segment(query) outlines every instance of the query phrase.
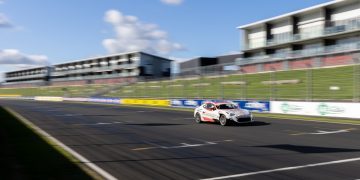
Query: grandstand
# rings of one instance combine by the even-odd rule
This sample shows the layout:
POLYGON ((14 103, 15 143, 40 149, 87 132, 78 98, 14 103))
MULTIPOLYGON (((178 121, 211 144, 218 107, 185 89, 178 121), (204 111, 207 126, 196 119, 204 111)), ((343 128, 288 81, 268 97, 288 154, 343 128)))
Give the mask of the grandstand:
POLYGON ((157 56, 142 52, 131 52, 127 53, 124 53, 85 59, 58 64, 48 67, 47 66, 10 72, 5 73, 5 83, 2 84, 3 87, 23 87, 47 85, 58 86, 80 85, 95 84, 108 84, 130 82, 134 82, 141 78, 152 78, 169 77, 171 73, 170 67, 171 65, 171 60, 157 56))
POLYGON ((45 67, 40 67, 25 69, 23 70, 13 71, 5 73, 5 83, 2 84, 2 86, 6 85, 6 87, 26 87, 33 86, 46 85, 46 83, 49 79, 50 75, 50 69, 51 68, 43 66, 45 67))

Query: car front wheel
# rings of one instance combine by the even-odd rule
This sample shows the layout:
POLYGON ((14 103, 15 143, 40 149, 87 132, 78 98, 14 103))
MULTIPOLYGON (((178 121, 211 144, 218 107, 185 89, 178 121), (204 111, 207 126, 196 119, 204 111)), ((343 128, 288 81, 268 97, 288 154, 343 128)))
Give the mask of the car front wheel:
POLYGON ((198 112, 195 116, 195 122, 197 123, 201 123, 202 121, 201 122, 201 117, 199 113, 198 112))
POLYGON ((229 120, 223 115, 221 115, 219 119, 220 124, 223 126, 227 126, 229 124, 229 120))

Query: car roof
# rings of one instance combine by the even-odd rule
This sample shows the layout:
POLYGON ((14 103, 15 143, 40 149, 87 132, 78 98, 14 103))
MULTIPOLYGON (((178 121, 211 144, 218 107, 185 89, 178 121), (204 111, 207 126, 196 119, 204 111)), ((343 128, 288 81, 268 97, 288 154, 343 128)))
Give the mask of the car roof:
POLYGON ((209 103, 216 104, 214 105, 228 104, 235 104, 233 102, 229 101, 208 101, 204 102, 204 104, 209 103))

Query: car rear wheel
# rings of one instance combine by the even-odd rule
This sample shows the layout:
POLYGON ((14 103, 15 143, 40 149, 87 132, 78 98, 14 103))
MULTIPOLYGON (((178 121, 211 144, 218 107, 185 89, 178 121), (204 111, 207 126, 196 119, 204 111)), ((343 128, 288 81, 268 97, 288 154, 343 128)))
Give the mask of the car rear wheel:
POLYGON ((199 113, 198 112, 195 116, 195 122, 197 123, 201 123, 202 121, 201 122, 201 117, 199 113))
POLYGON ((223 115, 221 115, 219 119, 220 124, 223 126, 227 126, 229 124, 229 120, 223 115))

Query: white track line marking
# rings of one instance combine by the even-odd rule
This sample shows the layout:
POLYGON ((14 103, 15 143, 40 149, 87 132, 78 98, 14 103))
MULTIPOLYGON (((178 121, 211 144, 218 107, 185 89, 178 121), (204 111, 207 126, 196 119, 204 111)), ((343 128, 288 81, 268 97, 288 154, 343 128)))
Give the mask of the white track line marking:
POLYGON ((132 150, 137 151, 147 150, 152 149, 175 149, 184 148, 199 147, 203 146, 216 145, 223 142, 231 142, 232 140, 214 141, 207 141, 199 139, 191 138, 189 139, 191 139, 203 142, 201 143, 192 144, 186 143, 180 143, 180 145, 172 146, 164 146, 154 143, 149 142, 145 142, 145 143, 153 146, 148 147, 144 147, 132 149, 132 150))
POLYGON ((331 131, 326 131, 318 130, 314 133, 300 133, 290 134, 293 135, 323 135, 332 134, 343 133, 347 133, 351 131, 356 130, 356 128, 349 128, 351 129, 346 129, 331 131))
POLYGON ((270 173, 274 172, 285 171, 293 170, 297 169, 301 169, 311 167, 323 166, 336 164, 352 162, 356 161, 360 161, 360 157, 355 158, 347 159, 332 161, 320 163, 311 164, 299 166, 287 167, 269 170, 268 170, 253 172, 238 174, 223 176, 216 177, 203 179, 201 180, 217 180, 233 178, 249 176, 254 175, 270 173))
POLYGON ((17 118, 25 124, 29 126, 42 136, 47 138, 66 151, 76 158, 82 163, 89 167, 91 169, 99 174, 108 180, 117 180, 117 178, 116 178, 98 166, 87 159, 58 140, 31 122, 16 112, 8 108, 5 108, 6 110, 10 112, 17 118))

